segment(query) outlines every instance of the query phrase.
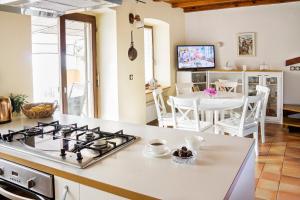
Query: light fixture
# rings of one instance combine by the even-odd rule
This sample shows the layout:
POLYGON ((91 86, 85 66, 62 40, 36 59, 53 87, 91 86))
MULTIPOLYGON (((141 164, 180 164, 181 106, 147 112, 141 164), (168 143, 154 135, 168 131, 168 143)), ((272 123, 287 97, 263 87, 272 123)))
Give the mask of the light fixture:
POLYGON ((133 13, 130 13, 129 16, 129 23, 131 24, 135 24, 136 28, 144 28, 144 23, 141 19, 140 15, 136 14, 135 16, 133 13))

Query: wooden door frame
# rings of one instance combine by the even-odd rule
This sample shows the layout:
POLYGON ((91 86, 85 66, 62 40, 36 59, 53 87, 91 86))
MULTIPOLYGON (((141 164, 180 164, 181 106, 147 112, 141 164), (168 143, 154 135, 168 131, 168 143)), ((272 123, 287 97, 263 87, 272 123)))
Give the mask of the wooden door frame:
POLYGON ((94 107, 94 117, 98 117, 99 116, 98 109, 98 81, 97 58, 96 37, 97 28, 96 27, 96 18, 95 16, 77 13, 72 13, 74 14, 69 14, 61 16, 59 20, 60 32, 60 53, 61 77, 62 99, 62 109, 64 114, 68 113, 67 101, 68 103, 67 94, 65 91, 65 86, 67 85, 66 60, 66 38, 65 21, 68 20, 78 21, 87 23, 91 24, 92 32, 92 48, 93 80, 93 85, 94 107))

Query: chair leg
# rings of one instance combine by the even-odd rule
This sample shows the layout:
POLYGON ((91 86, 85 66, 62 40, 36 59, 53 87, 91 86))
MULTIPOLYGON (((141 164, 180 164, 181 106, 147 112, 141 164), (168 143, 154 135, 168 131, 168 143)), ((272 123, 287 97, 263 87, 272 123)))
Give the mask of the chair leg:
POLYGON ((264 143, 265 143, 265 124, 264 120, 261 120, 260 124, 261 132, 261 142, 264 143))
POLYGON ((255 141, 255 151, 257 157, 259 154, 258 141, 258 132, 254 132, 253 135, 253 137, 255 141))

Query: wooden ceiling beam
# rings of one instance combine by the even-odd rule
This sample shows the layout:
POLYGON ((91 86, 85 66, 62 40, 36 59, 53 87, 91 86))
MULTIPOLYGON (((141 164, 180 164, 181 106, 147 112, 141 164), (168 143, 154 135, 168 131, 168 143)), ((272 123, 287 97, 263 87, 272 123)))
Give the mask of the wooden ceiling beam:
POLYGON ((184 12, 191 12, 200 11, 213 10, 229 8, 242 7, 251 6, 255 6, 271 4, 283 3, 300 1, 300 0, 258 0, 238 1, 232 0, 232 2, 226 3, 212 4, 208 5, 198 6, 184 7, 184 12))
POLYGON ((199 1, 191 1, 176 3, 172 3, 172 6, 175 7, 185 8, 201 6, 213 5, 217 4, 221 4, 237 2, 246 2, 250 0, 201 0, 199 1))

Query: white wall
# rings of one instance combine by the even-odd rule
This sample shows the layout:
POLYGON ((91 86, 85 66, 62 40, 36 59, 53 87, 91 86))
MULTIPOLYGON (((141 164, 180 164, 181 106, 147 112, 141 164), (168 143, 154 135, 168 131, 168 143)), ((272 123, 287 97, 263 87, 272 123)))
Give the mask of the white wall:
MULTIPOLYGON (((239 8, 199 12, 185 13, 185 24, 186 42, 192 44, 210 43, 215 43, 219 41, 223 42, 225 46, 216 48, 217 64, 218 67, 224 67, 227 60, 232 66, 240 66, 245 64, 252 68, 256 68, 264 62, 271 67, 280 67, 286 71, 285 60, 300 56, 300 2, 291 3, 239 8), (257 46, 256 50, 257 56, 253 57, 237 57, 237 47, 236 34, 240 32, 256 32, 257 40, 257 46)), ((300 78, 298 72, 286 72, 284 83, 284 103, 300 103, 300 92, 296 96, 294 91, 297 91, 297 85, 300 85, 300 78), (288 80, 293 77, 294 83, 288 80), (294 77, 297 76, 298 80, 294 77)))
POLYGON ((175 83, 175 60, 176 62, 175 46, 184 42, 184 14, 181 9, 174 9, 169 4, 150 1, 147 1, 147 4, 136 4, 135 1, 124 1, 122 6, 116 8, 117 14, 117 43, 118 53, 117 51, 118 59, 118 81, 119 89, 118 87, 119 101, 119 119, 122 121, 144 124, 146 120, 146 103, 144 83, 144 51, 143 46, 144 42, 143 31, 142 29, 137 29, 128 23, 128 16, 130 12, 141 15, 141 18, 155 18, 164 21, 170 25, 170 40, 171 58, 170 62, 172 67, 171 72, 171 82, 175 83), (138 52, 138 56, 136 60, 130 61, 127 54, 130 43, 130 31, 133 30, 135 46, 138 52), (133 74, 134 78, 133 80, 129 80, 129 74, 133 74))
POLYGON ((31 21, 29 16, 18 15, 4 12, 0 12, 0 79, 0 96, 6 96, 10 94, 10 93, 25 94, 29 96, 29 100, 31 100, 33 95, 32 90, 32 82, 31 49, 31 21))
POLYGON ((96 14, 97 26, 97 48, 98 60, 97 62, 98 66, 98 70, 100 77, 99 104, 99 112, 102 119, 119 120, 118 89, 118 77, 117 54, 117 36, 116 15, 116 11, 109 9, 104 9, 100 14, 96 14))

